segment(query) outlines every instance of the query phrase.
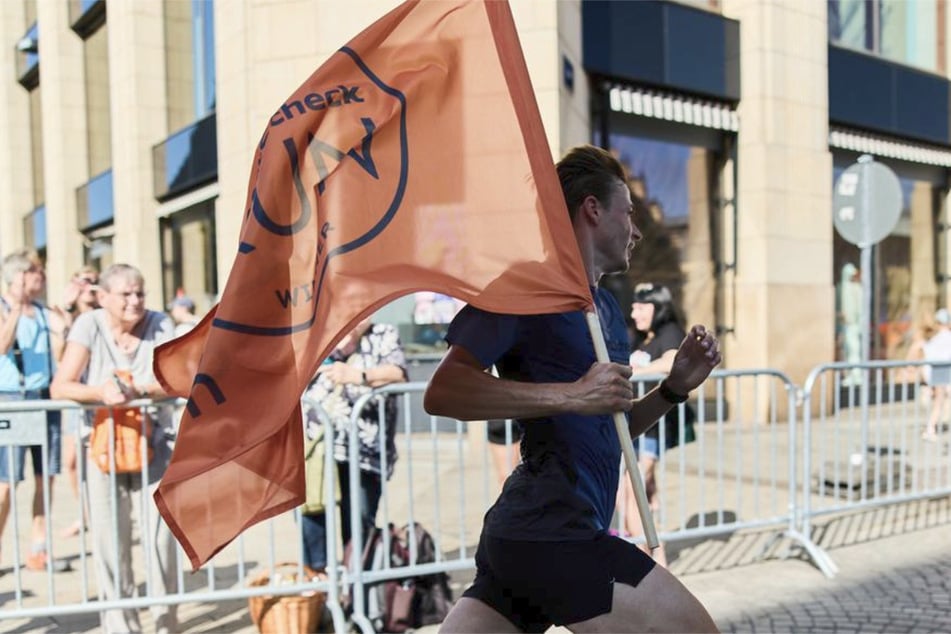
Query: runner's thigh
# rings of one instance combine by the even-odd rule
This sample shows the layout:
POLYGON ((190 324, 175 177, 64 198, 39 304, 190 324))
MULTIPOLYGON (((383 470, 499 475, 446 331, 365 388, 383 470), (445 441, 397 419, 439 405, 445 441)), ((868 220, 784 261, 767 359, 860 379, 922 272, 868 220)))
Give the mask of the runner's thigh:
POLYGON ((461 597, 452 608, 439 629, 440 634, 479 634, 521 632, 521 630, 491 607, 479 600, 467 597, 461 597))
POLYGON ((678 633, 697 632, 718 632, 717 628, 709 614, 696 597, 666 569, 656 565, 636 587, 618 582, 614 583, 612 611, 591 619, 569 625, 568 629, 577 633, 598 632, 674 632, 678 633))

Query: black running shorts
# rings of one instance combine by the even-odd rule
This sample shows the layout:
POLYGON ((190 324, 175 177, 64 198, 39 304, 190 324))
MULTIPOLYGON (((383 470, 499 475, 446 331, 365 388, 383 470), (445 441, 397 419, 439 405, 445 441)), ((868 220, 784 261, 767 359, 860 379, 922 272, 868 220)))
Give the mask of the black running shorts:
POLYGON ((463 595, 484 602, 525 632, 545 632, 552 624, 562 626, 586 620, 611 611, 614 581, 635 586, 653 569, 655 562, 636 546, 617 537, 602 532, 594 540, 558 542, 503 540, 483 534, 476 553, 477 574, 474 583, 463 595))

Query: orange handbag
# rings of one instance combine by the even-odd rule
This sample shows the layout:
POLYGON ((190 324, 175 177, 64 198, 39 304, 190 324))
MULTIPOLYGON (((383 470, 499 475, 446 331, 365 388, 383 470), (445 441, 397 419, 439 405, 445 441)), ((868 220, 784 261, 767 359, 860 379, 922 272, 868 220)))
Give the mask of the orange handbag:
POLYGON ((109 473, 114 459, 116 473, 130 473, 141 472, 144 466, 151 462, 154 453, 151 445, 152 423, 147 414, 143 425, 143 409, 136 407, 112 407, 96 409, 90 443, 90 456, 102 472, 109 473), (143 434, 146 444, 146 462, 143 466, 143 454, 142 450, 143 434), (110 444, 110 427, 114 421, 114 443, 110 444))

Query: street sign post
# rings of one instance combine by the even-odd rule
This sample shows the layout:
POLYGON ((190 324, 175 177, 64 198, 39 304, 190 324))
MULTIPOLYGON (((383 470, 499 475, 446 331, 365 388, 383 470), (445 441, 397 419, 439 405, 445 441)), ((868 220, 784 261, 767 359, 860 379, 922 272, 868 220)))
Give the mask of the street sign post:
MULTIPOLYGON (((861 329, 861 362, 869 361, 870 347, 871 303, 872 299, 871 284, 871 248, 888 235, 898 222, 902 209, 902 194, 899 179, 890 168, 867 155, 863 155, 840 175, 835 184, 833 197, 834 225, 841 238, 860 248, 860 265, 862 292, 861 329)), ((868 441, 869 371, 865 368, 861 385, 862 435, 862 452, 852 457, 853 462, 864 462, 868 441)))

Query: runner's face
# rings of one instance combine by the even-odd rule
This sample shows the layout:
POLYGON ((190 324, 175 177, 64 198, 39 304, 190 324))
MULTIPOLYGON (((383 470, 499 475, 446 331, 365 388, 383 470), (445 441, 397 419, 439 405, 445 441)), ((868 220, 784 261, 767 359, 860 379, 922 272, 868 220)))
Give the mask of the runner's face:
POLYGON ((633 221, 633 206, 629 186, 618 180, 608 200, 601 203, 605 211, 601 229, 603 238, 602 245, 602 253, 605 262, 604 273, 613 273, 627 270, 629 263, 631 252, 636 242, 642 238, 642 234, 633 221))

